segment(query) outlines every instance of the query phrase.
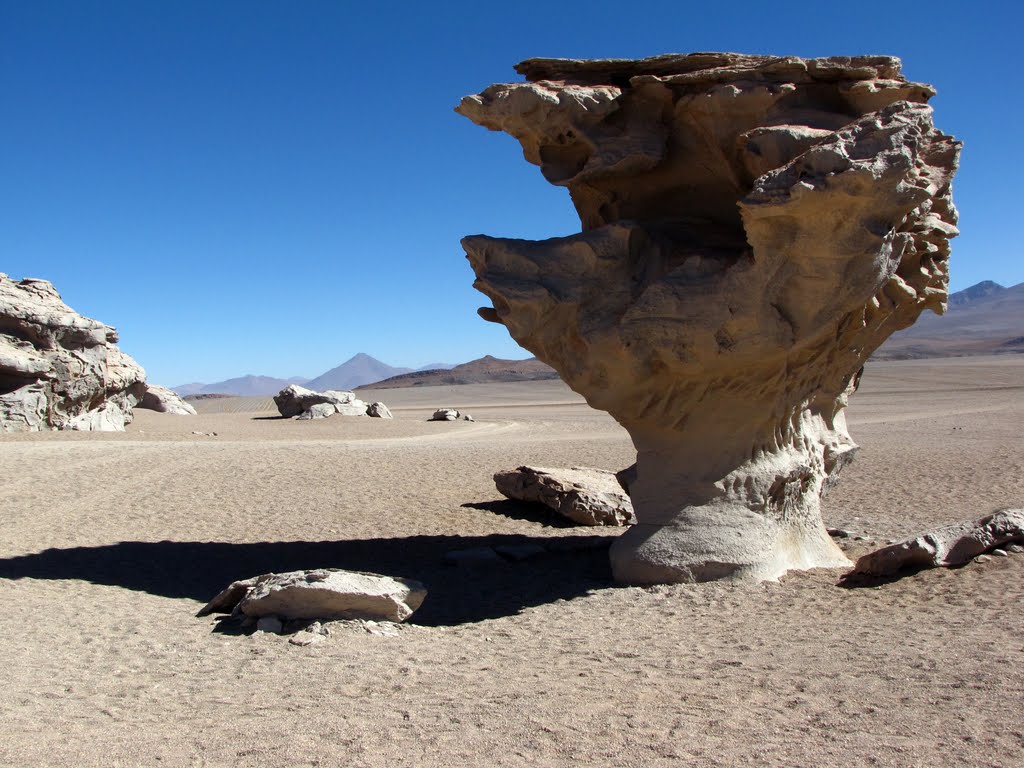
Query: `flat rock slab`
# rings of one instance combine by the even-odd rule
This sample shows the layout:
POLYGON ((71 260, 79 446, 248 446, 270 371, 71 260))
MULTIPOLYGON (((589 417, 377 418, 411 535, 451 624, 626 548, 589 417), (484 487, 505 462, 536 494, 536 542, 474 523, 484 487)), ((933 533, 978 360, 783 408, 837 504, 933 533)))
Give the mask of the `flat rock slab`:
POLYGON ((890 545, 864 555, 858 559, 853 570, 845 577, 866 576, 891 576, 905 570, 916 570, 935 567, 949 567, 961 565, 1001 546, 1024 543, 1024 509, 1004 509, 975 521, 967 521, 936 529, 890 545))
POLYGON ((277 574, 271 573, 232 583, 198 612, 197 617, 215 613, 224 613, 255 618, 273 616, 285 619, 366 619, 399 622, 404 621, 421 605, 427 594, 425 587, 418 581, 370 573, 332 569, 318 569, 277 574))
POLYGON ((621 526, 634 524, 635 520, 631 501, 613 471, 585 467, 551 468, 521 466, 514 470, 495 473, 494 480, 498 491, 510 499, 543 504, 563 516, 581 525, 594 526, 621 526))

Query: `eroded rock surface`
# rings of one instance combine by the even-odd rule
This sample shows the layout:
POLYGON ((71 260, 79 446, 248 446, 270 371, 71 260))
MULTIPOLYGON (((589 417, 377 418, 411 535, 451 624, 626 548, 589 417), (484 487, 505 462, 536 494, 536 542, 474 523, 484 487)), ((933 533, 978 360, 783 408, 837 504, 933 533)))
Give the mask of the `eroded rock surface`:
POLYGON ((549 182, 567 187, 582 222, 582 234, 536 242, 475 236, 463 240, 479 289, 493 301, 480 315, 504 325, 515 340, 549 365, 593 406, 610 412, 630 433, 638 451, 636 477, 629 487, 638 524, 614 543, 610 555, 617 580, 633 583, 777 577, 790 568, 837 567, 849 564, 822 525, 818 500, 855 449, 842 415, 863 364, 889 334, 912 323, 924 309, 945 311, 949 239, 958 233, 949 184, 958 163, 959 144, 932 125, 931 87, 903 79, 898 58, 875 56, 812 59, 693 53, 642 60, 585 61, 533 59, 516 66, 527 82, 496 85, 463 100, 457 111, 484 127, 512 134, 549 182))
POLYGON ((376 574, 336 569, 318 569, 277 574, 271 573, 232 583, 198 612, 197 617, 215 613, 227 613, 254 618, 273 616, 282 619, 368 619, 400 622, 406 620, 422 603, 428 593, 421 582, 376 574))
POLYGON ((903 571, 910 571, 936 567, 951 567, 965 564, 978 556, 1007 544, 1024 544, 1024 509, 1003 509, 978 520, 961 522, 926 532, 861 556, 847 577, 864 576, 889 577, 903 571))
POLYGON ((282 416, 302 420, 326 418, 338 414, 349 416, 363 416, 368 414, 368 406, 364 401, 360 400, 350 391, 328 390, 321 393, 296 385, 289 385, 274 396, 274 402, 282 416))
POLYGON ((119 338, 114 328, 79 314, 65 304, 50 281, 34 279, 14 280, 0 273, 0 432, 61 430, 120 431, 132 420, 132 409, 146 393, 145 371, 114 344, 119 338))
POLYGON ((551 468, 521 466, 514 470, 499 472, 493 475, 497 490, 510 499, 543 504, 569 520, 586 526, 616 526, 629 525, 635 522, 632 504, 614 472, 587 467, 551 468))

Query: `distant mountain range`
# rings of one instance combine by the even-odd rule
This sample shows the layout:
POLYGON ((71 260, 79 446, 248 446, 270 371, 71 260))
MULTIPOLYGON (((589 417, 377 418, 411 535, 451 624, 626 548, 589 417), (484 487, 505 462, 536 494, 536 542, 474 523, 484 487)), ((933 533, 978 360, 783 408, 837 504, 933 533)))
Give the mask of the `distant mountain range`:
MULTIPOLYGON (((984 281, 949 296, 947 313, 942 317, 926 311, 912 327, 894 334, 875 354, 874 359, 882 360, 1009 353, 1024 353, 1024 282, 1008 288, 991 281, 984 281)), ((299 384, 318 391, 329 389, 390 388, 557 379, 558 375, 553 369, 535 358, 524 360, 505 360, 488 356, 458 365, 435 363, 416 370, 388 365, 364 353, 358 353, 347 361, 312 379, 301 377, 282 378, 248 375, 209 384, 194 382, 173 387, 182 396, 217 394, 244 396, 271 396, 290 384, 299 384)))
POLYGON ((444 370, 424 370, 406 373, 359 387, 363 389, 384 389, 425 386, 450 385, 558 379, 558 375, 553 368, 534 358, 523 360, 507 360, 487 356, 444 370))
POLYGON ((264 396, 275 394, 290 384, 297 384, 304 385, 308 380, 303 377, 293 377, 286 379, 251 374, 211 384, 197 382, 171 387, 174 391, 183 396, 214 394, 226 394, 242 396, 264 396))
MULTIPOLYGON (((415 370, 410 368, 390 366, 364 353, 358 353, 347 361, 315 378, 293 377, 285 379, 267 376, 249 375, 212 383, 194 382, 173 387, 174 391, 183 396, 196 395, 221 394, 241 396, 271 396, 291 384, 297 384, 319 391, 330 389, 350 390, 360 385, 415 370)), ((430 370, 445 369, 453 366, 443 363, 434 363, 429 366, 430 370)))
POLYGON ((1024 282, 1008 288, 991 281, 984 281, 949 296, 947 313, 942 317, 926 311, 912 327, 895 333, 875 354, 873 359, 903 359, 1009 353, 1024 353, 1024 282))

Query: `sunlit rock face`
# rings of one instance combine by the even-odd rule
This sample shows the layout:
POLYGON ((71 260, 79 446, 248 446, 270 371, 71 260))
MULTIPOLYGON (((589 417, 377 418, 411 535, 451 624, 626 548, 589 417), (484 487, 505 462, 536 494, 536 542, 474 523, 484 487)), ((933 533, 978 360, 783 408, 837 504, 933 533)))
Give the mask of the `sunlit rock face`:
POLYGON ((637 478, 629 487, 638 522, 611 549, 616 579, 631 583, 776 578, 787 570, 848 565, 822 526, 818 501, 855 450, 842 413, 865 360, 892 332, 911 325, 923 310, 945 311, 949 239, 958 233, 949 184, 958 163, 959 144, 932 125, 931 86, 905 81, 897 58, 875 56, 809 59, 701 53, 636 60, 527 60, 515 68, 528 82, 495 85, 463 100, 457 111, 482 126, 512 134, 549 182, 568 188, 582 223, 582 234, 536 242, 475 236, 463 240, 480 291, 493 301, 480 315, 503 324, 515 340, 551 366, 595 408, 606 410, 628 430, 637 449, 637 478))
POLYGON ((114 328, 79 314, 65 304, 52 284, 45 280, 27 279, 15 281, 0 273, 0 432, 43 431, 57 429, 91 431, 123 431, 126 423, 132 422, 132 409, 146 395, 145 371, 114 344, 119 338, 114 328))

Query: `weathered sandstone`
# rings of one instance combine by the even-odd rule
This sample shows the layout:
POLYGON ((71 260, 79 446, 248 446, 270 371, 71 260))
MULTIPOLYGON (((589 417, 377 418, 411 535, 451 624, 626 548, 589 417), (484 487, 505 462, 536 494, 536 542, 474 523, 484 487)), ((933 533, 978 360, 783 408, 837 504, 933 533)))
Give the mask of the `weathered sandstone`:
POLYGON ((481 125, 513 135, 550 183, 567 187, 582 222, 582 234, 537 242, 476 236, 463 239, 480 290, 493 301, 480 315, 503 324, 515 340, 551 366, 594 407, 610 412, 631 434, 639 456, 630 491, 638 523, 612 545, 614 575, 622 582, 647 583, 746 577, 770 580, 793 568, 838 567, 849 563, 822 526, 818 501, 855 450, 842 414, 866 358, 894 331, 911 325, 923 310, 945 311, 949 241, 957 232, 950 188, 960 144, 934 128, 928 101, 934 89, 902 78, 898 58, 875 56, 812 59, 703 53, 630 61, 529 60, 516 67, 528 82, 493 86, 463 100, 457 111, 481 125))
POLYGON ((277 574, 271 573, 232 583, 198 612, 197 617, 215 613, 227 613, 254 618, 273 617, 290 620, 303 619, 369 619, 402 622, 422 604, 427 592, 421 582, 369 573, 336 569, 318 569, 277 574))
POLYGON ((132 409, 146 394, 145 371, 114 344, 119 338, 114 328, 79 314, 65 304, 51 282, 35 279, 13 280, 0 273, 0 432, 41 431, 56 429, 94 431, 120 431, 132 420, 132 409))
POLYGON ((632 524, 635 520, 631 500, 612 471, 583 467, 563 469, 521 466, 514 470, 499 472, 493 475, 497 490, 508 498, 542 504, 568 519, 581 525, 594 526, 620 526, 632 524))
POLYGON ((1004 545, 1024 543, 1024 509, 1004 509, 975 521, 966 521, 926 532, 861 556, 847 577, 864 576, 886 577, 895 575, 901 571, 910 571, 936 567, 951 567, 965 564, 978 556, 1004 545))

